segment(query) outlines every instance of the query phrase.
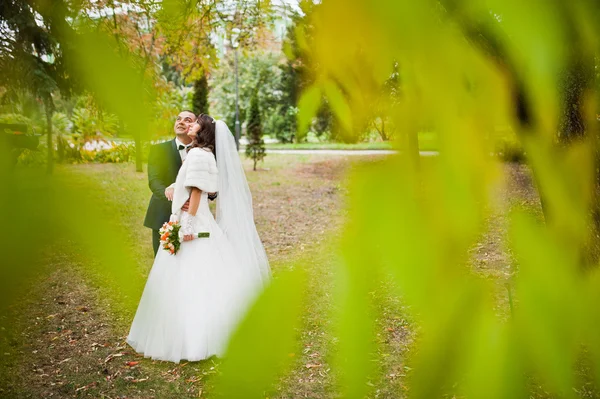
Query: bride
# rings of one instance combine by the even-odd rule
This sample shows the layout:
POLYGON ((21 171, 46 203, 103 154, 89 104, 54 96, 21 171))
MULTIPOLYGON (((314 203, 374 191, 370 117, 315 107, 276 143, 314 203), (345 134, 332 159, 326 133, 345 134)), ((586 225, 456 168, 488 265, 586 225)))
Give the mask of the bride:
POLYGON ((202 113, 189 133, 193 143, 173 185, 167 188, 167 196, 172 199, 172 220, 179 221, 184 235, 180 250, 174 256, 162 249, 157 254, 130 330, 127 341, 136 351, 154 359, 176 362, 181 360, 196 361, 223 354, 232 331, 248 306, 270 279, 270 270, 266 254, 254 224, 251 194, 233 137, 226 124, 202 113), (207 194, 218 190, 216 221, 209 210, 207 194), (198 232, 210 232, 209 238, 194 238, 198 232), (189 198, 189 210, 185 212, 180 209, 189 198))

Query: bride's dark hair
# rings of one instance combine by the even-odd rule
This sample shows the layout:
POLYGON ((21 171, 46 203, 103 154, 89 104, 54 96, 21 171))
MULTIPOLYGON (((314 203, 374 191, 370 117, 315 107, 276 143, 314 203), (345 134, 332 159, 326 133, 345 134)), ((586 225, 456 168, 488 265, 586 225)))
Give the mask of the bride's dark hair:
POLYGON ((188 151, 192 148, 209 148, 216 158, 215 143, 216 124, 213 118, 206 114, 200 114, 197 118, 197 122, 201 128, 193 139, 192 144, 189 148, 188 151))

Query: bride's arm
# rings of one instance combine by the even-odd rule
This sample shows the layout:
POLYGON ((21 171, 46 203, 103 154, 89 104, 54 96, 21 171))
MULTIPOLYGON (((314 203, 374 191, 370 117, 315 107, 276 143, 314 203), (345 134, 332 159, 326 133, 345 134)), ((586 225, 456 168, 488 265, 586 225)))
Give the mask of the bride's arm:
POLYGON ((200 200, 202 191, 198 188, 196 187, 192 187, 191 191, 189 207, 188 212, 190 215, 195 216, 200 204, 200 200))
MULTIPOLYGON (((191 193, 189 201, 189 206, 188 213, 193 217, 195 216, 200 204, 201 193, 202 191, 196 187, 191 187, 191 193)), ((188 219, 188 225, 184 225, 183 230, 184 234, 183 239, 185 241, 189 241, 194 239, 194 234, 190 231, 192 224, 191 219, 188 219)))

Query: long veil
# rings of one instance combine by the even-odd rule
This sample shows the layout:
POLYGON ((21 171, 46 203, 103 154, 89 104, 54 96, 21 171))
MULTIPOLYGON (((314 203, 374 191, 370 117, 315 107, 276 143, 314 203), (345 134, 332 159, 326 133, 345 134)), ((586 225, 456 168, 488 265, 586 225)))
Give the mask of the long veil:
POLYGON ((232 133, 224 121, 216 120, 216 153, 217 167, 219 172, 216 220, 230 242, 244 266, 256 270, 262 284, 264 285, 271 279, 271 272, 266 253, 255 226, 253 214, 252 197, 232 133))

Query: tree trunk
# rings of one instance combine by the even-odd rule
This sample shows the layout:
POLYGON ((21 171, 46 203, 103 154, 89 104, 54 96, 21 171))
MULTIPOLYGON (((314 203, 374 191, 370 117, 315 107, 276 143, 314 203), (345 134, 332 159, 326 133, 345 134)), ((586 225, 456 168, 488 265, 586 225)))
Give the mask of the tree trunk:
POLYGON ((67 148, 66 140, 60 135, 56 136, 57 142, 57 151, 58 161, 60 164, 64 163, 64 162, 66 158, 66 146, 67 148))
POLYGON ((377 120, 374 120, 373 123, 374 126, 380 136, 383 141, 388 141, 388 138, 385 132, 385 121, 384 117, 381 117, 381 129, 377 124, 377 120))
POLYGON ((47 154, 47 174, 50 175, 53 173, 54 167, 54 153, 52 135, 52 129, 53 131, 52 123, 53 105, 51 99, 46 99, 45 103, 45 110, 47 125, 47 145, 48 149, 47 154))
POLYGON ((420 164, 420 156, 418 140, 418 131, 415 129, 411 129, 408 133, 407 147, 408 155, 410 158, 414 168, 418 171, 420 164))
POLYGON ((134 135, 134 139, 136 151, 136 172, 143 172, 143 153, 142 142, 141 138, 140 133, 138 133, 134 135))

